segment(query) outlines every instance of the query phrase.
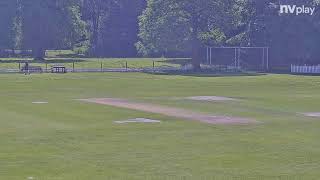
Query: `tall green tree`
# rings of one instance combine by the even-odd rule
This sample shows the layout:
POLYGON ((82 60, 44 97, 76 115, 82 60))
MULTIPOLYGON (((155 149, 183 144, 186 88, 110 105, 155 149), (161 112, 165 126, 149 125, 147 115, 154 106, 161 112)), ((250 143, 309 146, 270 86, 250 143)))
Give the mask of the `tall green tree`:
POLYGON ((70 48, 84 36, 85 36, 85 24, 81 20, 80 15, 80 7, 77 1, 69 0, 31 0, 27 1, 22 1, 22 24, 23 46, 28 49, 32 49, 34 58, 36 59, 43 60, 45 56, 45 51, 48 49, 57 49, 70 48))
POLYGON ((313 16, 308 15, 280 14, 279 12, 281 4, 286 4, 300 6, 304 5, 310 7, 314 7, 319 8, 318 2, 313 0, 307 0, 303 1, 299 0, 282 1, 276 0, 262 0, 258 1, 252 0, 247 0, 248 17, 247 22, 247 28, 250 39, 250 45, 255 46, 270 46, 270 58, 274 67, 283 66, 296 63, 299 64, 316 64, 320 63, 319 59, 320 53, 319 45, 320 39, 318 35, 320 32, 320 15, 317 10, 313 16))
POLYGON ((94 56, 101 56, 102 46, 102 32, 104 23, 106 19, 109 15, 110 13, 110 9, 117 4, 118 0, 83 0, 82 5, 82 15, 83 20, 87 22, 90 35, 90 48, 89 55, 94 56))
POLYGON ((136 56, 136 49, 134 45, 137 41, 138 25, 138 17, 142 12, 145 5, 145 0, 84 0, 82 4, 82 8, 83 18, 87 23, 89 28, 90 34, 90 43, 91 45, 89 53, 92 56, 117 57, 129 57, 136 56))
POLYGON ((230 0, 149 0, 146 9, 140 19, 140 31, 139 36, 141 41, 137 43, 138 50, 145 55, 155 53, 164 53, 170 51, 186 51, 191 53, 193 69, 197 70, 200 69, 200 55, 201 49, 204 44, 218 45, 223 43, 228 37, 227 36, 232 34, 232 30, 237 26, 234 16, 236 1, 230 0))
POLYGON ((137 55, 137 50, 136 52, 135 44, 138 40, 137 36, 139 27, 138 26, 138 18, 142 13, 143 9, 145 8, 146 2, 145 0, 119 0, 118 3, 113 6, 112 7, 108 16, 103 23, 102 36, 102 44, 104 51, 102 51, 102 56, 113 57, 133 57, 137 55))
POLYGON ((15 26, 14 21, 16 16, 17 6, 17 1, 11 0, 1 0, 0 3, 0 49, 13 49, 14 47, 14 40, 15 36, 14 27, 15 26))

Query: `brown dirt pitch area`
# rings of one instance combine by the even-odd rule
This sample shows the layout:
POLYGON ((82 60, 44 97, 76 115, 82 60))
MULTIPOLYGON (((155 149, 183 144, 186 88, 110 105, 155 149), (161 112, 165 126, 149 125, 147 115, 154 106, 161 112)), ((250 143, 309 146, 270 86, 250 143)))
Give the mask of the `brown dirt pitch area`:
POLYGON ((159 114, 171 117, 181 118, 181 119, 198 121, 200 122, 212 124, 245 124, 256 123, 257 121, 249 119, 243 118, 223 116, 215 116, 201 113, 179 108, 175 108, 164 106, 146 103, 131 102, 127 100, 123 99, 109 98, 93 98, 91 99, 79 99, 82 101, 93 103, 101 104, 115 107, 136 110, 151 113, 159 114))
POLYGON ((192 96, 194 97, 190 97, 184 98, 188 100, 203 101, 237 101, 237 99, 227 97, 215 96, 192 96))
POLYGON ((320 112, 310 112, 308 113, 302 113, 306 116, 311 117, 316 117, 320 118, 320 112))

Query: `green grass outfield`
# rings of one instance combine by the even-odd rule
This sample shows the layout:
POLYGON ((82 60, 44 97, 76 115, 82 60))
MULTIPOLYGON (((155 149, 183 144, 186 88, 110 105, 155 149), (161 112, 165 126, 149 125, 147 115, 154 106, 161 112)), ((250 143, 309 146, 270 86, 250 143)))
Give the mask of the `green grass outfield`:
MULTIPOLYGON (((156 67, 180 67, 190 60, 185 58, 175 58, 171 59, 161 58, 46 58, 46 60, 41 63, 32 61, 32 59, 24 58, 0 58, 0 69, 19 69, 19 61, 23 62, 25 61, 29 61, 31 66, 41 66, 44 70, 47 66, 48 70, 52 65, 57 64, 62 64, 68 68, 73 68, 73 64, 75 69, 91 68, 100 69, 102 64, 102 68, 124 68, 128 65, 128 68, 142 68, 153 67, 153 62, 156 67)), ((20 65, 21 67, 25 64, 21 63, 20 65)))
POLYGON ((298 113, 307 112, 320 112, 320 77, 304 76, 275 75, 232 77, 203 77, 155 75, 135 73, 107 73, 75 74, 34 74, 27 76, 16 74, 0 74, 0 179, 7 180, 88 180, 125 179, 136 180, 153 179, 157 180, 172 179, 194 180, 198 179, 267 180, 317 180, 320 176, 320 118, 305 117, 298 113), (88 103, 78 102, 77 98, 109 97, 122 98, 188 109, 195 111, 256 119, 261 123, 248 125, 213 125, 173 118, 160 115, 88 103), (211 96, 233 97, 241 100, 232 102, 197 102, 175 98, 190 96, 211 96), (114 120, 123 120, 140 117, 162 120, 161 124, 114 124, 114 120), (35 101, 47 101, 49 104, 31 104, 35 101))

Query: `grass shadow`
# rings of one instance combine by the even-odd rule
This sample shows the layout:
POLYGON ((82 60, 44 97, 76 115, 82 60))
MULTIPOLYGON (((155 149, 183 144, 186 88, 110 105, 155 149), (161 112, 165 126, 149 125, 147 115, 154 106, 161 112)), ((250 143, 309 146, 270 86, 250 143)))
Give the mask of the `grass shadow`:
POLYGON ((59 54, 54 57, 61 58, 86 58, 86 56, 81 54, 59 54))
POLYGON ((80 62, 84 62, 87 60, 75 59, 48 59, 50 60, 45 60, 44 63, 67 63, 80 62))
POLYGON ((210 71, 197 71, 199 72, 191 71, 165 71, 161 72, 145 72, 149 74, 160 75, 174 75, 181 76, 200 77, 229 77, 246 76, 262 76, 267 75, 267 73, 253 72, 228 72, 210 71))
POLYGON ((38 60, 0 60, 0 63, 26 63, 24 62, 33 63, 45 63, 43 64, 48 63, 67 63, 80 62, 84 62, 87 60, 73 59, 51 59, 49 60, 42 60, 44 61, 38 60))
POLYGON ((190 58, 179 58, 175 59, 170 59, 157 61, 157 62, 161 62, 171 64, 179 65, 184 66, 188 64, 190 64, 191 60, 190 58))

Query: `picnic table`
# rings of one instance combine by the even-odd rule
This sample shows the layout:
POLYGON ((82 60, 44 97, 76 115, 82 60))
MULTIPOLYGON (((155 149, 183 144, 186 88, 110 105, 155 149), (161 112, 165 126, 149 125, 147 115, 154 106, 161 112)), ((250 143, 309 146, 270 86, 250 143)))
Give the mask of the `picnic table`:
POLYGON ((54 65, 53 67, 52 65, 51 72, 54 73, 66 73, 67 71, 66 67, 62 65, 54 65))

